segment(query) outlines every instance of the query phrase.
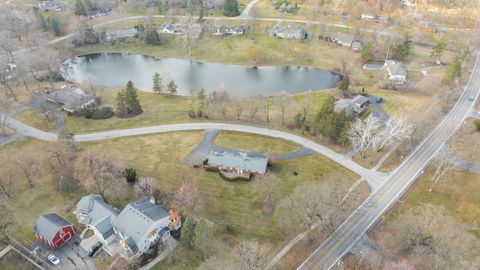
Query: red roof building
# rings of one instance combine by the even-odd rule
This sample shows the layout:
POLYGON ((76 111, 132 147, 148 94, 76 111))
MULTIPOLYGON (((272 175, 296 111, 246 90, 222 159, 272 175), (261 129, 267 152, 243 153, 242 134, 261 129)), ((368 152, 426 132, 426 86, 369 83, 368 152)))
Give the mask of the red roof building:
POLYGON ((38 239, 42 241, 46 244, 54 249, 58 248, 75 235, 75 231, 72 224, 63 218, 53 213, 45 214, 39 217, 33 229, 38 239))

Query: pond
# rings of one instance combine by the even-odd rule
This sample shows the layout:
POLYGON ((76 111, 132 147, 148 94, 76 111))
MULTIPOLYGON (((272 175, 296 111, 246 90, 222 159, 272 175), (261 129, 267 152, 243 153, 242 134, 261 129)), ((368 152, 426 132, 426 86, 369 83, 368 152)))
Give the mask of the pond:
POLYGON ((338 74, 320 69, 305 67, 266 66, 255 68, 236 65, 213 63, 207 63, 171 58, 158 59, 150 56, 115 53, 102 53, 76 57, 64 63, 64 75, 67 80, 78 83, 84 83, 93 77, 97 84, 107 87, 124 87, 129 80, 133 81, 137 88, 144 91, 152 91, 152 77, 155 72, 159 73, 165 86, 171 78, 178 84, 178 95, 188 95, 191 88, 196 92, 203 87, 208 92, 219 90, 226 90, 230 95, 239 96, 262 95, 266 96, 273 95, 280 92, 297 93, 313 90, 325 89, 334 87, 341 78, 338 74))

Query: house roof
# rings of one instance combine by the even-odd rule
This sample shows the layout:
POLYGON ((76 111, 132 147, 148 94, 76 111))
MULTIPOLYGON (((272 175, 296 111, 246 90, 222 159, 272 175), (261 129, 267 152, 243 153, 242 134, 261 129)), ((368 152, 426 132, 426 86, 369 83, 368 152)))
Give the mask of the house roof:
POLYGON ((340 99, 336 102, 334 107, 334 111, 338 113, 344 111, 348 116, 352 115, 353 112, 360 113, 364 110, 364 109, 363 105, 369 102, 368 98, 365 98, 367 97, 361 95, 357 95, 352 99, 340 99))
POLYGON ((268 161, 268 158, 263 154, 255 152, 242 151, 226 149, 209 151, 208 159, 208 164, 219 167, 228 168, 234 168, 240 170, 246 170, 254 172, 265 173, 268 161))
POLYGON ((52 241, 60 229, 72 225, 71 223, 58 215, 54 213, 50 213, 48 214, 44 214, 40 216, 35 225, 33 229, 35 233, 43 237, 49 241, 52 241))
POLYGON ((82 90, 78 88, 63 87, 63 88, 49 94, 48 93, 47 99, 53 102, 55 102, 63 105, 63 108, 67 110, 72 111, 79 109, 81 109, 83 105, 93 102, 94 100, 92 96, 88 95, 82 90))
POLYGON ((127 240, 129 236, 135 244, 147 233, 154 223, 169 216, 168 209, 162 205, 155 204, 150 198, 143 198, 127 205, 113 222, 114 227, 127 237, 125 240, 127 240))
POLYGON ((335 33, 333 37, 338 41, 336 42, 347 44, 352 44, 355 40, 355 36, 349 34, 338 32, 336 33, 335 33))
POLYGON ((400 62, 393 60, 386 60, 385 63, 385 67, 388 69, 392 76, 406 76, 407 74, 407 73, 401 66, 400 62))
POLYGON ((340 112, 345 111, 347 114, 348 115, 352 109, 351 99, 340 99, 335 102, 334 111, 335 112, 339 113, 340 112))
POLYGON ((362 105, 370 101, 369 100, 367 97, 360 95, 358 95, 356 96, 352 99, 352 102, 353 104, 362 105))
POLYGON ((93 226, 103 235, 107 237, 110 236, 109 231, 112 227, 111 221, 115 219, 121 211, 106 203, 102 196, 95 194, 89 194, 89 195, 82 197, 76 206, 77 216, 78 214, 82 215, 83 223, 88 224, 93 226))
POLYGON ((131 28, 129 29, 125 29, 108 32, 107 31, 107 36, 111 38, 120 38, 133 37, 138 34, 138 30, 135 28, 131 28))

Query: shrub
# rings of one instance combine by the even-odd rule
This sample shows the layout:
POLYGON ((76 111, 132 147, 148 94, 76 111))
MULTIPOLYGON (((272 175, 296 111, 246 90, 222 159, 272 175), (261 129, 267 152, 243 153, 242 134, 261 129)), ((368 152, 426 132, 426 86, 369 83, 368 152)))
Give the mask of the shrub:
POLYGON ((90 119, 106 119, 111 118, 114 114, 113 108, 109 107, 102 107, 101 109, 91 110, 86 110, 85 113, 85 118, 90 119))
POLYGON ((137 175, 136 170, 133 168, 125 168, 125 169, 122 175, 123 175, 128 183, 132 183, 136 182, 138 178, 137 175))
POLYGON ((476 128, 476 130, 480 132, 480 120, 476 120, 475 119, 474 124, 476 128))

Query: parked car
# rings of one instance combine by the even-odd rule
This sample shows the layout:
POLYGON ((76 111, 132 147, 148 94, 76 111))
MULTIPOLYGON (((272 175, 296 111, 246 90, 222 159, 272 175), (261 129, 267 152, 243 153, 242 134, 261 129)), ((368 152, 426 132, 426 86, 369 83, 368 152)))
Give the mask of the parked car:
POLYGON ((51 254, 49 255, 47 256, 49 257, 47 257, 50 262, 55 265, 59 265, 60 263, 60 259, 55 256, 56 255, 51 254))
POLYGON ((93 257, 96 252, 102 247, 102 243, 98 242, 90 248, 87 254, 88 257, 93 257))
POLYGON ((382 103, 383 101, 383 97, 377 97, 376 99, 376 103, 382 103))

